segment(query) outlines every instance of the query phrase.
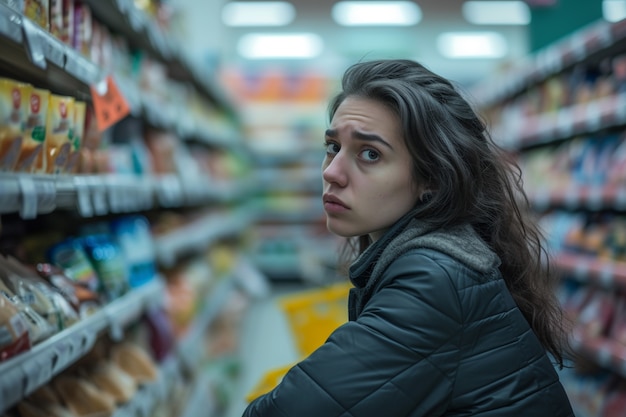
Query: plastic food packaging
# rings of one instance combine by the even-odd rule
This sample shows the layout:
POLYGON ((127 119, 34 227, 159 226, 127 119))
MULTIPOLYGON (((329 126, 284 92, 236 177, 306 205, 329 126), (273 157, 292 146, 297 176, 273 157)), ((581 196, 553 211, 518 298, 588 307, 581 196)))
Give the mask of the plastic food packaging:
POLYGON ((53 380, 53 385, 70 411, 77 417, 109 416, 116 408, 115 398, 104 391, 100 390, 97 386, 85 379, 76 376, 63 374, 53 380))
POLYGON ((71 149, 71 133, 73 128, 74 118, 74 104, 75 100, 73 97, 51 94, 49 97, 46 136, 44 147, 44 154, 45 158, 46 172, 54 174, 64 173, 71 149))
POLYGON ((24 120, 25 114, 25 102, 20 85, 17 81, 5 78, 0 78, 0 172, 5 171, 13 171, 18 159, 22 145, 24 120))
POLYGON ((74 110, 73 131, 71 139, 71 144, 70 151, 65 168, 65 172, 70 173, 74 173, 78 171, 80 160, 80 150, 84 139, 85 129, 86 107, 86 103, 81 101, 76 100, 74 104, 74 110))
POLYGON ((101 360, 88 367, 86 374, 86 378, 99 388, 112 396, 118 404, 122 404, 128 402, 135 394, 137 390, 137 384, 135 379, 117 365, 111 361, 105 360, 101 360))
POLYGON ((18 309, 4 294, 0 294, 0 362, 10 358, 20 353, 30 349, 31 344, 28 325, 18 309))
POLYGON ((158 376, 158 370, 153 360, 147 352, 135 344, 126 341, 113 346, 111 354, 111 359, 123 370, 134 378, 139 385, 146 383, 155 381, 158 376))
POLYGON ((19 172, 40 173, 45 172, 45 160, 43 157, 43 151, 46 134, 46 121, 50 91, 36 88, 29 85, 22 85, 22 94, 26 101, 25 127, 21 149, 15 168, 19 172))

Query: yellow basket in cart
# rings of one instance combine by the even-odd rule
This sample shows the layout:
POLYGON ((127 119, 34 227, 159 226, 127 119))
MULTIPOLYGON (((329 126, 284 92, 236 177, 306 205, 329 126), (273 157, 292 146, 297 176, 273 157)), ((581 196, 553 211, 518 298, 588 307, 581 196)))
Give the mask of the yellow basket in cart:
MULTIPOLYGON (((303 359, 324 343, 330 334, 338 327, 347 321, 347 306, 348 294, 351 287, 350 283, 342 283, 333 285, 320 289, 306 290, 283 297, 278 300, 279 305, 286 315, 287 321, 291 329, 298 352, 303 359)), ((276 386, 294 363, 267 371, 251 392, 246 396, 246 400, 249 402, 261 395, 267 393, 276 386)))

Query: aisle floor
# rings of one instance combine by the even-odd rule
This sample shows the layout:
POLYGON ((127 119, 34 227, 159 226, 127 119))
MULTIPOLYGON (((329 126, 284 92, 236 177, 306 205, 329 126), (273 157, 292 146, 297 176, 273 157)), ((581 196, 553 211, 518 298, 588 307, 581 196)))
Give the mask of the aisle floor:
POLYGON ((254 300, 248 309, 243 320, 240 339, 241 373, 232 403, 224 417, 241 417, 246 405, 245 397, 252 391, 267 371, 294 363, 298 358, 296 347, 284 313, 276 302, 278 298, 295 291, 299 291, 304 288, 300 286, 295 287, 291 286, 283 287, 273 288, 270 296, 254 300))

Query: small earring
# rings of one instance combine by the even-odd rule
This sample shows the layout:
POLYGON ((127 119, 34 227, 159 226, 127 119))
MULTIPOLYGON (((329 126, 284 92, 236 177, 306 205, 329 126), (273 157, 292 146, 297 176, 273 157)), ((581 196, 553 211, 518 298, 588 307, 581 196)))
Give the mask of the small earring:
POLYGON ((426 203, 430 201, 432 199, 433 195, 431 191, 424 191, 420 196, 419 200, 420 200, 421 203, 426 203))

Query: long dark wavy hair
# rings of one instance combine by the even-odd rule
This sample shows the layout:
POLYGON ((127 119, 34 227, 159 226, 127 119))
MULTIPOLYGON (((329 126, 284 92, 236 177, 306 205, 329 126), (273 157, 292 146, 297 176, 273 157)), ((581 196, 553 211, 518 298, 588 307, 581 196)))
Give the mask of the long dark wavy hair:
MULTIPOLYGON (((437 228, 442 228, 468 222, 501 259, 500 270, 510 292, 522 312, 544 347, 562 368, 564 353, 568 351, 567 336, 569 328, 555 293, 555 277, 551 272, 542 232, 532 216, 527 198, 522 187, 521 170, 510 155, 494 143, 486 129, 486 125, 450 81, 432 72, 417 62, 406 60, 377 60, 354 64, 346 70, 342 79, 342 90, 329 104, 329 116, 331 120, 345 97, 354 96, 375 100, 384 104, 399 116, 405 143, 413 161, 413 176, 418 184, 425 184, 432 193, 420 204, 415 217, 437 228)), ((345 266, 371 244, 368 235, 347 240, 342 257, 345 266)))

